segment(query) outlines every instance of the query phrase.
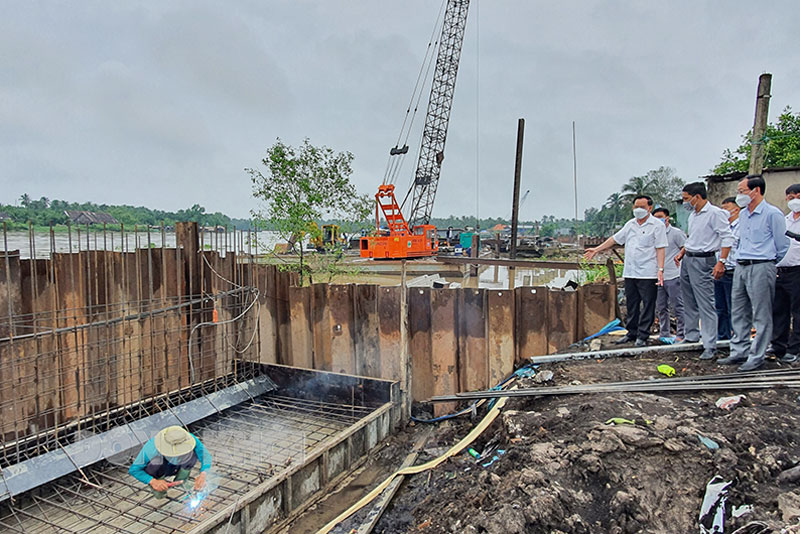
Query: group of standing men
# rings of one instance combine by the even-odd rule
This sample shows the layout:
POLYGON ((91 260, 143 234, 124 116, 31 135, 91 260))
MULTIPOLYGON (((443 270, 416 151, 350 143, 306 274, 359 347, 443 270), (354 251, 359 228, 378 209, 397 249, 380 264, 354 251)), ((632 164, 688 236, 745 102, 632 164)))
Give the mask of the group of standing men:
POLYGON ((702 360, 716 359, 719 364, 739 364, 738 371, 752 371, 762 366, 769 347, 784 362, 794 362, 800 352, 800 184, 791 185, 785 192, 790 211, 787 215, 764 199, 766 184, 762 176, 753 174, 738 182, 736 197, 727 198, 719 208, 708 201, 705 184, 701 182, 687 184, 682 191, 683 208, 689 210, 688 237, 678 228, 670 225, 670 212, 664 207, 653 209, 653 200, 645 195, 636 196, 633 207, 634 217, 609 239, 585 253, 587 260, 616 245, 625 245, 624 274, 627 309, 626 334, 618 343, 635 342, 636 346, 646 346, 657 308, 661 338, 670 338, 670 307, 676 317, 676 340, 685 343, 703 342, 702 360), (717 351, 717 339, 730 339, 730 356, 722 357, 717 351), (757 332, 751 341, 752 327, 757 332))

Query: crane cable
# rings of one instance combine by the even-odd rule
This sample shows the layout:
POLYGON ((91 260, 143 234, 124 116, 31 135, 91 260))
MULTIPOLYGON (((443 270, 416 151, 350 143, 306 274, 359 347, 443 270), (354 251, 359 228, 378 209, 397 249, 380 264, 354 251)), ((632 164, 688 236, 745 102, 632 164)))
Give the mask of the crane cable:
MULTIPOLYGON (((437 37, 439 33, 447 0, 442 0, 441 6, 426 51, 410 100, 397 140, 395 148, 402 148, 401 143, 406 144, 417 113, 422 93, 435 56, 434 51, 438 50, 439 41, 437 37), (405 138, 402 137, 405 131, 405 138), (412 106, 414 107, 412 115, 412 106)), ((398 174, 401 164, 407 154, 402 154, 397 157, 390 155, 387 162, 383 183, 388 184, 394 183, 398 174)))

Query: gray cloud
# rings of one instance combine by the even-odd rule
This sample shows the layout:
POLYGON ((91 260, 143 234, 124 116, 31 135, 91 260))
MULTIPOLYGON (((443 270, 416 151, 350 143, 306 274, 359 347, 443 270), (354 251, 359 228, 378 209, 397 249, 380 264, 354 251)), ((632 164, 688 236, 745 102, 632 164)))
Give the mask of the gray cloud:
MULTIPOLYGON (((339 1, 173 2, 4 3, 0 33, 0 192, 7 203, 22 194, 178 209, 194 204, 244 217, 254 205, 244 167, 256 165, 276 137, 298 144, 303 138, 356 154, 353 178, 362 192, 373 193, 383 176, 388 150, 395 142, 439 6, 438 2, 339 1)), ((726 147, 734 147, 751 124, 757 75, 766 70, 774 73, 772 118, 786 105, 800 106, 800 70, 794 49, 798 16, 794 1, 765 3, 754 27, 751 4, 743 1, 653 2, 625 1, 538 2, 473 0, 435 214, 474 214, 479 197, 481 216, 509 215, 517 117, 527 121, 522 188, 533 190, 522 216, 572 215, 571 121, 577 121, 580 210, 598 204, 630 177, 662 165, 671 165, 687 180, 708 172, 726 147)), ((405 161, 399 189, 407 188, 415 162, 405 161)), ((409 143, 416 152, 424 107, 409 143)))

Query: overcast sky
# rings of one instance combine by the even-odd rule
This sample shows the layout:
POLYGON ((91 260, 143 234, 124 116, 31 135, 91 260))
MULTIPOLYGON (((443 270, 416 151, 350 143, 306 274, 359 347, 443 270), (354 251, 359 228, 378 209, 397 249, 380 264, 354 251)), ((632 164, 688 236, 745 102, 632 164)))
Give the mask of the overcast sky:
MULTIPOLYGON (((395 143, 440 5, 440 0, 196 1, 0 1, 0 202, 12 203, 23 193, 75 201, 134 204, 173 211, 196 204, 244 218, 255 204, 245 167, 256 166, 276 137, 295 145, 304 138, 355 155, 353 180, 361 192, 373 194, 382 179, 390 147, 395 143)), ((596 1, 472 0, 434 216, 474 215, 479 206, 481 216, 510 216, 517 118, 526 118, 522 190, 532 190, 521 214, 524 219, 572 215, 572 120, 576 121, 580 211, 598 205, 630 177, 667 164, 687 181, 708 173, 726 147, 735 147, 752 124, 757 78, 763 72, 773 73, 771 120, 788 104, 800 111, 800 64, 797 49, 800 14, 796 1, 596 1)), ((398 189, 406 190, 416 162, 406 160, 398 189)), ((415 153, 421 138, 417 129, 408 144, 415 153)))

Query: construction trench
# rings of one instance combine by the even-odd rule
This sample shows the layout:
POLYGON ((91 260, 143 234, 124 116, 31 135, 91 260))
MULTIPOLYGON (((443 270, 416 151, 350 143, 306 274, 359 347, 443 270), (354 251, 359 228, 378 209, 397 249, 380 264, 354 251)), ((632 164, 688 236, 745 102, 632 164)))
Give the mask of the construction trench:
MULTIPOLYGON (((44 250, 2 251, 0 273, 0 531, 27 533, 50 532, 272 532, 290 524, 303 510, 317 502, 408 422, 412 404, 436 396, 489 388, 503 380, 531 354, 551 354, 596 331, 615 317, 616 295, 613 284, 590 284, 573 291, 556 291, 541 287, 519 287, 513 290, 407 288, 362 284, 297 286, 297 275, 266 263, 245 231, 208 239, 193 223, 178 225, 175 248, 153 247, 141 232, 112 247, 101 231, 88 229, 75 236, 71 254, 44 250), (174 423, 194 431, 215 458, 205 495, 171 491, 167 500, 158 500, 126 471, 142 444, 160 429, 174 423)), ((455 403, 436 403, 431 415, 448 413, 455 403)))

